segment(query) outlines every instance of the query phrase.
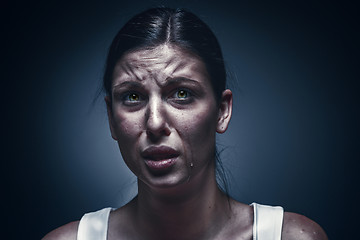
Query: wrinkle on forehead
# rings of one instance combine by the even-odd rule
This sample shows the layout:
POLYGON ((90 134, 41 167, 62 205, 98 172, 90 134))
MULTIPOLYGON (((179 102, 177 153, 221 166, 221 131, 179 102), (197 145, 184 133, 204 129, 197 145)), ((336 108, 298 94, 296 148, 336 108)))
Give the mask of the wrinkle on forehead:
POLYGON ((205 74, 207 74, 205 67, 200 58, 195 55, 176 47, 165 44, 152 49, 136 50, 138 51, 131 52, 122 57, 114 69, 114 85, 116 79, 120 81, 125 80, 134 80, 143 81, 147 79, 154 79, 159 85, 163 84, 166 79, 171 78, 175 73, 190 70, 205 74))

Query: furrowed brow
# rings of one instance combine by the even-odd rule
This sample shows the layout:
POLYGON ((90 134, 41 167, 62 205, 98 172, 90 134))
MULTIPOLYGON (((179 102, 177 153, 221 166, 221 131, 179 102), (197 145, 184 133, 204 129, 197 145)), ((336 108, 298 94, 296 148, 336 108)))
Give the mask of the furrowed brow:
MULTIPOLYGON (((173 74, 177 71, 182 69, 186 67, 187 63, 188 62, 183 61, 185 62, 179 62, 175 68, 173 69, 172 74, 173 74)), ((174 62, 170 62, 167 66, 167 67, 172 63, 174 62)))
POLYGON ((113 89, 116 90, 116 89, 127 88, 139 88, 143 86, 142 84, 137 81, 126 81, 122 82, 118 84, 114 85, 113 89))

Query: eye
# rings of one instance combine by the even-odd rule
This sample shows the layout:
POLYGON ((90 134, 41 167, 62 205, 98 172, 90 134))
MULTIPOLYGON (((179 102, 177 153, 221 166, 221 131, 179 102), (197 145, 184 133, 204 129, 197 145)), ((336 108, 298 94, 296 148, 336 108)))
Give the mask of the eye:
POLYGON ((185 89, 176 89, 172 94, 170 98, 168 99, 173 103, 179 105, 179 104, 181 105, 188 104, 192 103, 195 99, 195 97, 191 90, 185 89))
POLYGON ((122 93, 121 99, 120 97, 122 103, 127 106, 132 106, 139 105, 144 99, 142 95, 135 92, 128 92, 123 94, 122 93))
POLYGON ((134 93, 131 93, 127 95, 125 100, 127 100, 131 102, 135 102, 140 100, 140 96, 138 94, 134 93))
POLYGON ((176 97, 182 99, 184 99, 188 97, 188 91, 184 90, 180 90, 176 92, 176 97))

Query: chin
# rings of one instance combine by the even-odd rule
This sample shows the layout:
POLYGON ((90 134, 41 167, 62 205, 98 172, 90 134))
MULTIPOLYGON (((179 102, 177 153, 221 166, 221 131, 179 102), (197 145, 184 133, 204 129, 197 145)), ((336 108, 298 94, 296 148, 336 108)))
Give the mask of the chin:
POLYGON ((186 173, 170 174, 169 173, 163 174, 158 174, 160 173, 154 174, 153 173, 145 177, 139 180, 140 181, 144 182, 145 184, 151 188, 161 190, 167 190, 176 189, 176 188, 181 186, 189 181, 190 175, 189 173, 185 174, 186 173))

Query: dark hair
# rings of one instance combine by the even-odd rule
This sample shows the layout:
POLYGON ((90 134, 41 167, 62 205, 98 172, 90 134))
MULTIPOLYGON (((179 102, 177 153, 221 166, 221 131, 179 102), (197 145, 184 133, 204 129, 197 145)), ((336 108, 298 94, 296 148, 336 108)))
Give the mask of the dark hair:
POLYGON ((205 63, 216 99, 219 100, 226 84, 226 72, 220 46, 215 36, 208 26, 194 14, 184 9, 173 9, 161 7, 150 9, 137 15, 128 21, 115 37, 110 47, 107 59, 103 81, 103 86, 107 95, 111 96, 111 87, 114 67, 119 59, 125 54, 130 51, 138 49, 155 47, 162 44, 173 44, 198 56, 205 63))

